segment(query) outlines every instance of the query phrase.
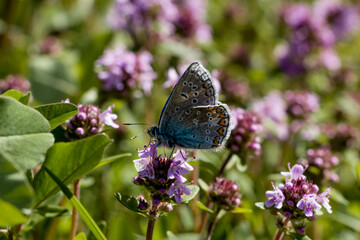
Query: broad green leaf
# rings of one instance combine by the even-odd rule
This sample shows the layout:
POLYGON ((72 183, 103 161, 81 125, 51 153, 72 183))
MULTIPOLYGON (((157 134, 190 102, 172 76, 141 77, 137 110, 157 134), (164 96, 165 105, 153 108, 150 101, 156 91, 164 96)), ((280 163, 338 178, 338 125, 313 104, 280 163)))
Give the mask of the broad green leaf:
POLYGON ((190 195, 185 195, 185 194, 181 196, 182 202, 187 202, 193 199, 198 193, 200 189, 199 186, 195 185, 189 185, 185 187, 189 188, 192 191, 190 195))
POLYGON ((45 160, 45 155, 48 149, 53 143, 54 139, 51 133, 49 133, 50 127, 48 122, 40 113, 33 109, 20 103, 14 99, 0 96, 0 158, 3 158, 16 164, 21 169, 25 171, 26 170, 34 167, 45 160))
POLYGON ((5 96, 13 98, 26 105, 27 105, 31 95, 31 93, 29 92, 25 95, 21 92, 16 90, 10 89, 12 90, 9 90, 0 96, 5 96))
POLYGON ((360 232, 360 220, 357 218, 346 213, 345 213, 338 211, 333 211, 333 213, 332 214, 328 214, 327 217, 332 219, 333 220, 345 225, 346 226, 353 229, 354 231, 359 232, 360 232))
POLYGON ((63 182, 50 170, 46 167, 43 167, 44 171, 45 172, 49 175, 52 180, 59 186, 61 190, 70 201, 73 206, 79 213, 82 219, 89 228, 96 238, 96 239, 101 240, 106 240, 105 236, 96 224, 92 217, 91 216, 87 211, 86 209, 80 202, 71 192, 63 182))
POLYGON ((123 194, 118 193, 114 193, 115 196, 121 204, 130 210, 136 212, 143 212, 138 209, 138 202, 134 197, 123 194))
POLYGON ((49 122, 52 131, 52 129, 53 129, 71 117, 75 115, 78 111, 78 110, 77 106, 71 103, 54 103, 52 104, 48 104, 35 107, 35 110, 39 111, 49 122))
POLYGON ((214 212, 214 211, 206 206, 206 205, 199 201, 196 201, 197 206, 201 209, 211 214, 215 213, 214 212))
POLYGON ((102 159, 99 164, 95 167, 95 169, 99 168, 105 165, 113 162, 125 157, 131 156, 133 154, 129 153, 123 153, 125 154, 120 154, 106 158, 102 159))
POLYGON ((50 180, 50 177, 45 173, 44 166, 46 167, 59 177, 61 181, 67 184, 72 183, 72 182, 90 172, 98 164, 102 157, 105 148, 110 142, 109 138, 106 135, 100 134, 85 139, 66 143, 62 142, 56 143, 51 147, 47 153, 45 161, 42 168, 36 176, 35 176, 33 184, 36 195, 36 205, 39 205, 41 202, 50 197, 59 191, 57 184, 50 180))
POLYGON ((82 232, 78 234, 75 236, 76 237, 72 239, 74 240, 87 240, 87 238, 85 234, 85 233, 82 232))
POLYGON ((10 226, 19 224, 24 223, 27 219, 28 218, 24 216, 19 209, 10 203, 2 200, 0 198, 0 210, 1 208, 0 215, 0 226, 10 226))

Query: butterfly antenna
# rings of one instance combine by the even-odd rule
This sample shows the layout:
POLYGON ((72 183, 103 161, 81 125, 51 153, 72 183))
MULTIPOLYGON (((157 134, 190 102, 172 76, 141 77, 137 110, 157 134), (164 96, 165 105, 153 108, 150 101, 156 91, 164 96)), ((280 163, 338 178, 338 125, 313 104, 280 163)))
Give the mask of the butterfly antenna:
POLYGON ((145 123, 122 123, 122 125, 144 125, 153 126, 153 125, 145 123))
POLYGON ((137 135, 131 138, 131 140, 133 140, 144 133, 144 132, 148 130, 146 129, 137 135))

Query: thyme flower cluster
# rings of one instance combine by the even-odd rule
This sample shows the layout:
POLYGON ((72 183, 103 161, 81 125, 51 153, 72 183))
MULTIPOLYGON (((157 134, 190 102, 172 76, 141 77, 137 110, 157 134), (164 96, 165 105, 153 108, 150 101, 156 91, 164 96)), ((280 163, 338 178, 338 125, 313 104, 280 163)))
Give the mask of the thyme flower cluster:
POLYGON ((282 175, 286 177, 285 184, 280 183, 277 187, 272 183, 274 190, 270 190, 266 191, 266 195, 269 199, 265 202, 265 206, 272 209, 274 214, 279 214, 284 217, 290 219, 295 229, 300 233, 304 233, 304 219, 313 220, 315 219, 316 210, 320 210, 323 206, 329 213, 333 213, 329 204, 330 188, 326 189, 324 192, 319 194, 319 187, 308 180, 306 178, 303 174, 306 169, 302 165, 296 164, 290 169, 290 163, 288 163, 289 172, 281 172, 282 175))
POLYGON ((140 159, 134 160, 135 165, 139 175, 134 178, 134 183, 143 186, 150 191, 151 196, 153 200, 155 199, 160 202, 168 200, 172 197, 174 197, 177 203, 182 203, 181 195, 191 195, 191 190, 184 184, 187 180, 183 175, 193 170, 192 166, 187 163, 187 153, 179 149, 172 157, 173 158, 163 157, 157 153, 156 143, 152 143, 147 148, 145 145, 145 150, 138 150, 140 159))

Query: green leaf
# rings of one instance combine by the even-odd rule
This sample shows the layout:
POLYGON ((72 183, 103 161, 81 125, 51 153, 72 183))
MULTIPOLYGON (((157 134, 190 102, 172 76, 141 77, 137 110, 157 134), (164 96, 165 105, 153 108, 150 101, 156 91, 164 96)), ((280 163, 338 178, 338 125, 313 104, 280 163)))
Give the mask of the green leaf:
POLYGON ((48 149, 53 143, 54 139, 51 133, 49 133, 50 129, 49 123, 47 121, 40 113, 33 109, 20 103, 14 99, 0 96, 0 158, 3 158, 14 163, 24 171, 34 167, 45 160, 45 155, 48 149))
POLYGON ((85 234, 85 233, 82 232, 78 234, 75 236, 76 237, 72 239, 74 240, 87 240, 87 238, 85 234))
POLYGON ((17 100, 25 105, 27 105, 31 95, 31 93, 29 92, 25 95, 24 96, 22 92, 15 90, 11 89, 9 90, 1 95, 1 96, 5 96, 13 98, 17 100))
POLYGON ((44 170, 61 189, 65 195, 70 201, 73 206, 79 213, 82 219, 89 228, 96 238, 96 239, 101 240, 106 240, 106 238, 93 219, 87 211, 79 201, 71 192, 63 182, 50 170, 46 167, 43 167, 44 170))
POLYGON ((120 154, 106 158, 102 159, 99 164, 95 167, 95 169, 99 168, 105 165, 121 159, 122 158, 127 157, 133 155, 130 153, 123 153, 125 154, 120 154))
POLYGON ((27 217, 25 217, 17 207, 8 202, 4 201, 0 199, 0 210, 1 208, 0 215, 0 226, 10 226, 19 224, 23 223, 27 221, 27 217))
POLYGON ((255 206, 263 210, 267 209, 265 207, 265 203, 263 202, 257 202, 256 201, 255 206))
POLYGON ((53 129, 71 117, 75 115, 78 111, 78 110, 77 106, 71 103, 54 103, 52 104, 48 104, 35 107, 35 110, 39 111, 49 122, 52 131, 52 129, 53 129))
POLYGON ((356 167, 356 172, 357 174, 356 173, 358 181, 360 181, 360 163, 358 163, 356 167))
POLYGON ((333 213, 326 216, 329 218, 333 219, 333 220, 345 225, 346 226, 353 229, 354 231, 359 232, 360 232, 360 220, 346 213, 341 212, 337 211, 333 211, 333 213))
POLYGON ((123 194, 117 193, 114 194, 118 201, 124 206, 130 210, 136 212, 143 212, 138 209, 138 202, 134 197, 123 194))
POLYGON ((196 201, 197 206, 202 210, 203 210, 211 214, 215 213, 214 212, 214 211, 206 206, 206 205, 199 201, 196 201))
POLYGON ((254 212, 251 210, 253 209, 243 208, 238 207, 230 211, 233 213, 250 213, 254 212))
POLYGON ((58 205, 53 204, 50 204, 46 205, 39 207, 33 211, 43 216, 48 218, 52 218, 65 215, 67 215, 71 212, 66 208, 58 205))
POLYGON ((202 190, 206 192, 207 194, 209 190, 209 185, 203 180, 200 178, 198 180, 198 184, 202 190))
POLYGON ((33 184, 36 195, 36 205, 38 205, 46 199, 50 197, 59 191, 57 184, 55 184, 45 172, 44 167, 46 167, 59 177, 61 181, 67 184, 72 183, 72 182, 90 172, 98 164, 102 157, 105 148, 110 142, 109 138, 106 135, 100 134, 85 139, 66 143, 62 142, 57 143, 52 146, 47 153, 45 161, 42 168, 36 176, 35 176, 33 184))
POLYGON ((198 193, 200 189, 199 186, 195 185, 189 185, 185 187, 189 188, 192 191, 190 195, 185 195, 185 194, 181 196, 182 202, 187 202, 193 199, 198 193))

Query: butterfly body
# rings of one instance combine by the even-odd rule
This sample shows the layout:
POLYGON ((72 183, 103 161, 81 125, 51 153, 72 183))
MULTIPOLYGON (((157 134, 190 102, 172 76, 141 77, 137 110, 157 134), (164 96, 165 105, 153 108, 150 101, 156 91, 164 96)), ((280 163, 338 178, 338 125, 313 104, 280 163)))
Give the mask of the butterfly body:
POLYGON ((217 148, 224 145, 230 134, 230 127, 231 118, 230 111, 227 105, 218 102, 217 96, 212 79, 208 71, 198 62, 193 62, 179 79, 168 99, 161 113, 158 126, 151 127, 148 131, 149 135, 155 138, 159 145, 163 145, 170 148, 177 146, 182 148, 195 149, 208 149, 217 148))

